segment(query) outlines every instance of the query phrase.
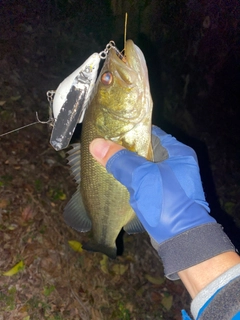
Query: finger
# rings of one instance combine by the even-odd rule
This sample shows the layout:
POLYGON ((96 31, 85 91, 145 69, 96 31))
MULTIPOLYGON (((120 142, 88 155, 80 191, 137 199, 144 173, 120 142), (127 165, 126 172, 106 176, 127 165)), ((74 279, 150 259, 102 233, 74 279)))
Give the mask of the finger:
POLYGON ((124 149, 125 148, 120 145, 118 145, 118 144, 108 140, 105 140, 101 138, 96 138, 98 139, 93 140, 90 145, 89 148, 90 152, 95 159, 101 164, 104 166, 106 166, 106 164, 110 157, 114 155, 117 151, 124 149))

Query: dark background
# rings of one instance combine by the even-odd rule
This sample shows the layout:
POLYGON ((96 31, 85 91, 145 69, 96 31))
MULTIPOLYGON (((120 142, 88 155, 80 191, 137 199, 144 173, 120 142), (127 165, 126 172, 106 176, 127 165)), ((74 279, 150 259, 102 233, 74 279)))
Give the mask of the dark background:
MULTIPOLYGON (((215 162, 223 165, 214 174, 222 177, 220 189, 231 187, 238 192, 240 180, 239 163, 240 154, 239 147, 240 133, 239 129, 240 109, 240 41, 239 28, 240 6, 238 0, 224 1, 199 1, 195 0, 183 1, 66 1, 27 1, 23 4, 12 1, 1 1, 1 31, 0 38, 3 49, 1 53, 3 59, 8 59, 9 65, 13 70, 14 65, 32 66, 32 71, 30 75, 28 69, 21 71, 19 80, 24 85, 24 89, 32 98, 37 90, 43 98, 47 89, 56 88, 60 81, 77 67, 93 52, 102 50, 112 38, 121 50, 123 46, 124 20, 125 12, 128 12, 127 38, 131 38, 144 52, 148 66, 152 94, 154 103, 153 122, 195 148, 198 154, 201 167, 206 195, 211 203, 214 215, 222 217, 222 213, 214 211, 218 203, 214 197, 214 184, 211 180, 209 157, 209 149, 215 162), (36 77, 34 73, 34 65, 42 77, 36 77)), ((236 196, 230 211, 232 215, 238 219, 239 201, 236 196)), ((4 101, 12 74, 8 74, 9 78, 5 78, 2 84, 2 95, 4 101)), ((218 195, 221 205, 231 201, 224 192, 218 195)), ((47 107, 43 106, 38 112, 47 114, 47 107)))
MULTIPOLYGON (((60 82, 81 64, 91 53, 102 51, 110 40, 114 40, 121 51, 123 47, 123 39, 125 12, 128 12, 127 38, 133 40, 143 51, 148 65, 151 90, 154 104, 153 123, 161 127, 195 149, 198 155, 204 189, 214 217, 220 222, 236 246, 240 248, 239 230, 240 226, 240 124, 240 5, 238 0, 221 1, 215 0, 178 0, 102 1, 93 0, 79 1, 43 1, 0 1, 0 103, 0 134, 34 121, 37 110, 41 120, 48 120, 48 104, 46 98, 46 90, 55 90, 60 82)), ((62 182, 59 174, 38 166, 42 154, 55 154, 48 145, 50 132, 44 127, 37 125, 11 135, 0 138, 1 154, 2 158, 0 176, 0 184, 3 200, 12 185, 12 177, 21 176, 20 170, 16 173, 9 164, 14 154, 20 154, 21 161, 26 158, 35 166, 33 176, 41 171, 49 175, 41 192, 41 196, 49 194, 51 184, 62 185, 62 189, 70 198, 71 181, 62 182), (22 155, 24 149, 26 154, 22 155)), ((65 161, 59 155, 55 155, 57 163, 65 167, 65 161)), ((0 209, 9 214, 4 202, 0 203, 0 209)), ((15 168, 19 166, 20 160, 16 160, 15 168)), ((74 138, 79 139, 79 129, 74 138)), ((27 189, 21 183, 21 190, 27 189)))

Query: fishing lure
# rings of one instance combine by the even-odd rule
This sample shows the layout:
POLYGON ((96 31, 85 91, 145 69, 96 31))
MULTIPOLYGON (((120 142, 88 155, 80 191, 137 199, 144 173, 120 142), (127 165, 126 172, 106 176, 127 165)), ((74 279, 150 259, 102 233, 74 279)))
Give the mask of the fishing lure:
POLYGON ((50 89, 47 93, 47 98, 50 104, 49 111, 49 119, 46 121, 41 121, 36 111, 36 117, 37 121, 15 129, 0 135, 0 137, 13 133, 25 128, 39 123, 44 124, 48 124, 53 127, 51 135, 50 142, 54 149, 58 151, 68 147, 73 134, 76 127, 77 123, 81 123, 84 117, 85 111, 88 106, 89 102, 95 83, 101 59, 105 60, 110 49, 114 49, 119 57, 123 60, 126 59, 116 47, 114 41, 110 41, 104 50, 99 53, 94 53, 78 68, 71 74, 61 82, 56 91, 50 89))
POLYGON ((54 149, 58 151, 68 147, 77 124, 82 122, 87 107, 94 87, 101 59, 106 59, 109 50, 113 48, 120 54, 113 41, 110 41, 102 52, 92 54, 84 63, 65 79, 58 87, 56 91, 48 91, 47 94, 50 105, 52 104, 52 111, 54 119, 50 142, 54 149))
MULTIPOLYGON (((54 118, 55 119, 51 135, 50 142, 54 149, 58 151, 67 147, 70 141, 77 124, 83 118, 85 110, 93 89, 97 75, 100 61, 99 53, 94 53, 77 69, 64 80, 58 87, 54 95, 52 103, 52 110, 54 118)), ((47 93, 49 98, 51 99, 51 91, 47 93)))

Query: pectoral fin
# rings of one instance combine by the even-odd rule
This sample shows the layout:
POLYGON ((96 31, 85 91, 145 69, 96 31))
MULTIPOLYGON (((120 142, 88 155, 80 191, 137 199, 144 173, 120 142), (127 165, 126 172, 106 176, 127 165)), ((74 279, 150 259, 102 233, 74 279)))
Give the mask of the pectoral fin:
POLYGON ((156 136, 152 134, 152 143, 153 157, 153 161, 156 162, 160 162, 167 159, 169 156, 167 151, 161 144, 161 143, 160 139, 156 136))
POLYGON ((78 187, 76 192, 74 194, 71 199, 68 203, 64 210, 63 216, 66 223, 71 227, 76 230, 80 232, 87 232, 91 229, 92 225, 91 221, 84 207, 84 206, 80 192, 80 187, 78 187))
POLYGON ((136 215, 132 220, 125 225, 123 229, 129 234, 145 232, 145 230, 141 223, 137 217, 136 215))

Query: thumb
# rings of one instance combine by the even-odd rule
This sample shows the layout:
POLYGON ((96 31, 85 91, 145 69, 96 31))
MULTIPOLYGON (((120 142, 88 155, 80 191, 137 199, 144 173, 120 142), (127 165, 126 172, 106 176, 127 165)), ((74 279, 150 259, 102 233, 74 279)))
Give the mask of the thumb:
POLYGON ((116 152, 125 148, 118 144, 111 141, 100 138, 96 138, 98 139, 94 139, 90 144, 89 148, 90 152, 95 159, 101 164, 104 166, 106 166, 106 164, 110 157, 112 157, 116 152))

